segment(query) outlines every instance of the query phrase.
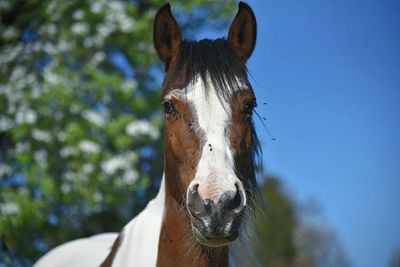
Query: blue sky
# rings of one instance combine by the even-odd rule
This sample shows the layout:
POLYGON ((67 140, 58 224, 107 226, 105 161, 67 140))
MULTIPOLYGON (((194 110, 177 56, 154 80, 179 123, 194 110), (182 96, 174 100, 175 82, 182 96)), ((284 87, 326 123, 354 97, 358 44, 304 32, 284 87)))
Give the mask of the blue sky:
POLYGON ((259 107, 258 112, 267 119, 267 126, 277 141, 272 141, 263 127, 258 127, 259 134, 263 140, 264 160, 267 171, 284 179, 290 192, 294 193, 299 200, 314 198, 320 204, 329 223, 339 236, 353 265, 357 267, 372 267, 387 266, 395 248, 400 248, 400 195, 400 83, 400 1, 342 0, 329 1, 313 0, 298 0, 260 1, 247 1, 255 11, 258 22, 258 37, 256 49, 248 67, 254 79, 252 83, 259 101, 268 103, 259 107))

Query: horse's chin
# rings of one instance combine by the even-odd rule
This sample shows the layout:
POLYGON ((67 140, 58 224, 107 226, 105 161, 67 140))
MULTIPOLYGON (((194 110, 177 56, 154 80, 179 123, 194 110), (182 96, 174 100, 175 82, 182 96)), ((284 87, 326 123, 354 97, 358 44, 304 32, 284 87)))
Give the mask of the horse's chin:
POLYGON ((234 241, 238 237, 238 233, 236 232, 232 234, 225 236, 218 236, 208 237, 203 234, 197 227, 192 224, 192 231, 195 238, 199 243, 205 246, 215 248, 227 246, 234 241))

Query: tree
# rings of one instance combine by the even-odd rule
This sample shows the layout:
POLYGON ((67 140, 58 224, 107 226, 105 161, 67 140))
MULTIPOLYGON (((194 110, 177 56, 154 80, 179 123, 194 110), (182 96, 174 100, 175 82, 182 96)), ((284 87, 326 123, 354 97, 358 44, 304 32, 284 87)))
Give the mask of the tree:
POLYGON ((391 267, 400 267, 400 249, 398 248, 396 248, 392 253, 392 254, 389 265, 391 267))
MULTIPOLYGON (((3 241, 2 250, 6 248, 31 262, 56 245, 72 239, 107 231, 119 231, 124 224, 142 209, 158 188, 162 170, 162 117, 159 107, 159 93, 161 69, 152 47, 152 23, 155 12, 162 4, 161 0, 101 1, 28 1, 0 1, 0 202, 0 237, 3 241)), ((208 2, 202 5, 199 0, 171 3, 187 37, 193 37, 192 28, 211 21, 216 28, 223 26, 235 7, 233 2, 224 1, 208 2)))
POLYGON ((287 267, 296 259, 296 249, 293 242, 296 227, 298 223, 296 210, 294 201, 283 191, 281 181, 273 177, 266 177, 262 186, 261 192, 264 202, 257 211, 256 218, 256 230, 257 236, 256 253, 263 265, 273 267, 287 267))

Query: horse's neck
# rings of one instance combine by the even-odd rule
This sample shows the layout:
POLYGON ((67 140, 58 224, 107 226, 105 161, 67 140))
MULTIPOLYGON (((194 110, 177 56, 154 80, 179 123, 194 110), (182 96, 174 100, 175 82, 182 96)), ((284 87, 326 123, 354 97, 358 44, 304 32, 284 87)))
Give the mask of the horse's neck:
POLYGON ((157 266, 161 267, 170 266, 199 266, 228 267, 228 247, 214 249, 216 248, 206 248, 195 241, 191 231, 191 227, 188 216, 184 207, 181 206, 168 192, 167 188, 163 187, 166 191, 165 198, 165 206, 163 222, 162 223, 159 241, 157 266))
MULTIPOLYGON (((149 202, 145 209, 137 216, 128 223, 123 229, 120 234, 119 243, 115 257, 111 256, 112 266, 156 266, 157 262, 158 248, 159 239, 165 204, 165 178, 163 177, 159 192, 155 198, 149 202)), ((113 254, 112 250, 109 254, 113 254)))

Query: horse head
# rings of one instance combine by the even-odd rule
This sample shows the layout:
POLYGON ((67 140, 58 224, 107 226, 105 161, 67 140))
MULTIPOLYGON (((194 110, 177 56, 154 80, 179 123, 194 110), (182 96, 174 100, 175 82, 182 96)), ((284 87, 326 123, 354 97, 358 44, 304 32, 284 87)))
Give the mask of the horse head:
POLYGON ((254 50, 256 39, 256 20, 253 12, 247 4, 240 2, 239 10, 230 27, 227 39, 192 41, 183 40, 181 31, 171 12, 169 4, 164 5, 157 13, 154 24, 154 43, 156 50, 166 69, 165 77, 162 87, 162 102, 165 114, 165 153, 164 162, 165 168, 167 205, 174 206, 184 212, 192 234, 198 242, 208 247, 219 247, 227 245, 238 237, 243 220, 249 209, 249 204, 253 196, 256 183, 255 174, 255 156, 258 151, 258 142, 254 129, 252 115, 257 101, 247 76, 246 63, 254 50))

